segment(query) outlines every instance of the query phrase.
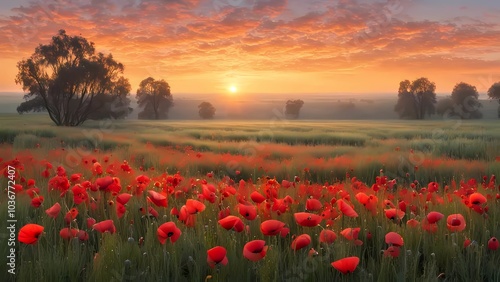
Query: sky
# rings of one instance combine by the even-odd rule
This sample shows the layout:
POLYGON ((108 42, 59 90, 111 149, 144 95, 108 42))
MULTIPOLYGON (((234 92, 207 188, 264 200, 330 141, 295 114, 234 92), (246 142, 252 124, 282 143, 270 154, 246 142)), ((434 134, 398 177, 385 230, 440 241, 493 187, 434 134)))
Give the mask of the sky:
POLYGON ((321 93, 397 93, 399 82, 406 79, 413 80, 423 76, 436 83, 438 93, 450 94, 456 83, 463 81, 476 86, 480 93, 484 93, 493 83, 500 80, 500 0, 378 0, 129 0, 68 0, 2 1, 0 7, 0 92, 22 92, 21 86, 15 84, 16 63, 30 56, 38 44, 48 44, 61 28, 71 35, 80 35, 94 43, 97 51, 112 55, 125 66, 125 75, 131 82, 134 94, 141 80, 149 77, 166 80, 170 84, 174 98, 176 93, 226 93, 237 90, 235 94, 266 93, 280 94, 321 93))

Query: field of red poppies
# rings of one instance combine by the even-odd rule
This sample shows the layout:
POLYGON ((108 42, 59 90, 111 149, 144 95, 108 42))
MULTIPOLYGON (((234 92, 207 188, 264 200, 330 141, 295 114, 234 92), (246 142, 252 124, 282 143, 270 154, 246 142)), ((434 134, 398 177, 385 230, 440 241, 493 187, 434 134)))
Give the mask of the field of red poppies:
POLYGON ((500 131, 494 122, 332 122, 163 122, 115 121, 111 124, 88 123, 81 128, 56 128, 46 118, 29 117, 2 117, 0 160, 2 195, 0 199, 2 274, 10 281, 230 281, 238 279, 244 281, 500 281, 500 254, 498 239, 500 235, 500 184, 494 176, 500 174, 500 131))

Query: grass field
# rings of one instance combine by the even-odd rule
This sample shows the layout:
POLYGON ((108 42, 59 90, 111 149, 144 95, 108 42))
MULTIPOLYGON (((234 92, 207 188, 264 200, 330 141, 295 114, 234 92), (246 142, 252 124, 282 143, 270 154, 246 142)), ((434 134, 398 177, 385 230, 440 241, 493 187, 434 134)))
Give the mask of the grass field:
MULTIPOLYGON (((7 279, 51 281, 205 281, 357 281, 500 281, 500 255, 490 239, 500 236, 499 186, 494 176, 500 174, 500 129, 497 121, 467 121, 453 120, 431 121, 291 121, 276 119, 265 121, 124 121, 90 122, 79 128, 56 127, 43 115, 0 115, 0 167, 4 175, 0 178, 5 191, 16 182, 15 204, 16 232, 30 222, 44 227, 34 244, 16 243, 16 275, 7 279), (251 240, 264 240, 268 248, 261 260, 254 262, 243 256, 244 245, 251 240), (176 242, 161 244, 157 230, 166 222, 173 222, 182 233, 176 242), (332 262, 354 255, 360 261, 353 273, 343 274, 332 266, 332 262), (225 247, 228 264, 219 263, 212 268, 207 261, 207 250, 217 246, 225 247), (261 224, 270 218, 283 222, 278 236, 267 236, 261 224), (116 232, 99 232, 100 225, 87 224, 89 217, 97 222, 112 220, 116 232), (385 237, 391 231, 403 236, 404 244, 387 243, 385 237), (60 214, 52 217, 45 211, 58 202, 61 207, 60 214), (458 231, 457 219, 452 214, 461 214, 466 228, 458 231), (334 231, 336 239, 325 242, 326 230, 334 231), (259 193, 264 199, 260 204, 253 193, 259 193), (193 199, 199 201, 198 208, 193 210, 193 199), (235 222, 225 223, 228 214, 235 222), (308 212, 304 223, 301 212, 308 212)), ((8 197, 6 191, 0 199, 0 219, 9 218, 8 197)), ((8 243, 1 243, 2 254, 9 254, 8 243)), ((6 256, 2 255, 0 268, 7 267, 6 256)), ((0 230, 5 231, 7 222, 3 219, 0 230)))

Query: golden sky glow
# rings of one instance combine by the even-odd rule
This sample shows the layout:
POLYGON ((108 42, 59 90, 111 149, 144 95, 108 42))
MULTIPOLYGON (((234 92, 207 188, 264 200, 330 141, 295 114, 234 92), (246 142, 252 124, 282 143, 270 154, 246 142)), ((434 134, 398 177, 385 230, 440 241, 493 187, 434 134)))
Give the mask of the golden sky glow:
POLYGON ((449 93, 455 83, 462 81, 475 85, 483 93, 492 83, 500 80, 500 2, 496 1, 458 1, 444 0, 437 4, 429 0, 416 1, 406 0, 379 1, 315 0, 150 0, 101 1, 41 0, 0 4, 0 91, 21 91, 20 86, 14 83, 17 61, 30 56, 39 43, 48 43, 60 28, 72 35, 81 35, 94 42, 98 51, 112 53, 117 60, 125 65, 125 76, 130 79, 134 94, 140 81, 148 76, 169 81, 173 93, 226 93, 233 84, 239 93, 395 93, 400 80, 425 76, 437 83, 437 93, 449 93))

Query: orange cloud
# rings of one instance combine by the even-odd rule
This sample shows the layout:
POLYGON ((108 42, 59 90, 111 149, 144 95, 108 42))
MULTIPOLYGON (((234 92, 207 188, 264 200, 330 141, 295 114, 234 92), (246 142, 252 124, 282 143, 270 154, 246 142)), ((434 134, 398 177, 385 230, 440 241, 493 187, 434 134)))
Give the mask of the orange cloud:
POLYGON ((500 60, 500 23, 493 18, 488 22, 474 21, 456 18, 443 22, 429 20, 411 21, 405 17, 405 0, 398 6, 391 2, 369 4, 353 1, 313 1, 307 2, 280 0, 164 0, 92 1, 86 4, 70 0, 51 1, 45 0, 3 12, 5 16, 0 19, 0 63, 6 68, 0 81, 0 90, 21 89, 14 84, 15 62, 31 55, 38 44, 49 42, 59 29, 65 29, 68 34, 80 34, 96 44, 97 50, 111 54, 126 66, 126 73, 135 88, 146 76, 168 79, 174 91, 207 93, 225 90, 224 83, 229 83, 226 73, 235 73, 248 92, 297 92, 298 87, 292 87, 286 76, 297 78, 302 74, 315 84, 308 86, 310 92, 376 92, 395 91, 401 75, 411 79, 421 74, 446 87, 443 91, 464 77, 478 80, 475 76, 491 73, 500 60), (257 84, 252 84, 259 75, 272 76, 257 84), (371 85, 358 82, 363 79, 373 81, 371 85), (333 78, 342 83, 330 83, 333 78), (444 79, 441 73, 450 73, 444 79), (273 76, 281 85, 272 81, 273 76), (381 74, 391 74, 387 78, 381 74))

